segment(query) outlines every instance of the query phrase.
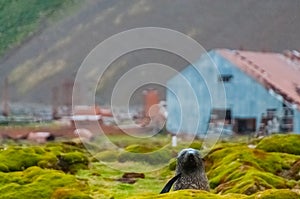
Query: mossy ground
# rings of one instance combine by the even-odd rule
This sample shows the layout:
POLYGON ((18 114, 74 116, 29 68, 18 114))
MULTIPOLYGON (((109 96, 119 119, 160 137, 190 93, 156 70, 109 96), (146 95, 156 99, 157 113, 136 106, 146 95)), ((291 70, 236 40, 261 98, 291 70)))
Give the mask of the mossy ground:
MULTIPOLYGON (((202 198, 254 199, 259 198, 269 199, 278 198, 300 198, 299 184, 300 156, 295 148, 287 150, 281 146, 277 149, 265 147, 267 142, 275 144, 279 136, 272 136, 256 142, 257 148, 249 148, 246 143, 234 142, 227 141, 218 143, 205 158, 206 169, 211 188, 210 193, 203 191, 192 190, 172 191, 166 194, 158 194, 167 181, 174 176, 174 171, 176 164, 176 153, 187 145, 182 143, 177 147, 173 148, 168 145, 169 137, 163 136, 152 138, 151 143, 139 142, 135 139, 131 140, 127 137, 116 136, 111 139, 124 150, 111 151, 107 148, 90 143, 96 155, 92 156, 85 150, 83 145, 70 142, 50 143, 44 146, 17 145, 2 147, 0 154, 0 198, 76 198, 80 199, 91 198, 202 198), (134 179, 135 183, 131 184, 119 181, 126 170, 145 173, 145 178, 134 179), (159 148, 163 148, 165 152, 160 152, 147 158, 130 161, 127 156, 123 161, 125 154, 145 154, 157 152, 159 148), (160 164, 159 159, 164 159, 164 165, 160 164)), ((295 139, 293 134, 279 137, 288 141, 290 135, 295 146, 300 143, 300 139, 295 139)), ((197 140, 192 143, 192 147, 200 149, 202 142, 197 140)))
POLYGON ((269 152, 278 152, 291 154, 300 155, 300 135, 296 134, 293 134, 289 135, 274 135, 270 137, 267 137, 258 143, 257 148, 269 152))
POLYGON ((299 157, 291 155, 284 155, 276 153, 270 153, 257 149, 251 149, 246 146, 236 145, 238 146, 224 147, 220 147, 210 154, 209 154, 207 158, 211 165, 208 168, 208 177, 210 180, 210 185, 216 192, 227 193, 242 193, 250 195, 259 191, 272 188, 277 188, 281 189, 286 188, 292 188, 297 185, 297 182, 278 176, 283 170, 287 170, 291 167, 291 163, 296 161, 299 157))
POLYGON ((73 197, 74 198, 80 196, 83 198, 88 198, 88 195, 84 192, 87 186, 85 182, 77 180, 75 176, 68 174, 66 174, 60 171, 47 169, 42 169, 36 166, 32 166, 23 171, 18 171, 6 173, 0 172, 0 198, 2 199, 29 198, 33 199, 48 198, 59 199, 69 197, 73 197), (71 189, 76 189, 76 192, 67 191, 71 189))
POLYGON ((89 164, 88 157, 83 149, 68 144, 60 143, 54 143, 44 146, 13 146, 3 147, 0 152, 0 198, 6 199, 13 198, 29 198, 33 199, 48 198, 58 199, 65 198, 90 198, 88 194, 88 186, 86 182, 78 180, 75 175, 71 175, 82 169, 87 169, 89 164))

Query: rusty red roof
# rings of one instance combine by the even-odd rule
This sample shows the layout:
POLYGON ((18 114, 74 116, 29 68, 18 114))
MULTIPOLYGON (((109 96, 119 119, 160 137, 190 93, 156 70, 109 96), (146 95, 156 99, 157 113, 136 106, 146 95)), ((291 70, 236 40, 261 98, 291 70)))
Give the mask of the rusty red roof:
POLYGON ((263 85, 268 89, 271 89, 282 96, 285 100, 291 103, 297 104, 299 110, 300 108, 300 53, 296 51, 286 51, 282 54, 278 53, 262 52, 256 52, 235 50, 223 49, 218 49, 217 52, 218 53, 246 73, 251 76, 263 85))

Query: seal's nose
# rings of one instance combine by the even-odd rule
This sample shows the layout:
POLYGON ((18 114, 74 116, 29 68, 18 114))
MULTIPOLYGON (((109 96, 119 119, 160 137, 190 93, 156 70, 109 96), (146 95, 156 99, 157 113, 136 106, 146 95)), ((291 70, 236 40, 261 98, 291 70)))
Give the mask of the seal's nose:
POLYGON ((190 153, 187 153, 187 157, 189 160, 193 160, 194 159, 194 155, 196 155, 192 152, 188 152, 190 153))

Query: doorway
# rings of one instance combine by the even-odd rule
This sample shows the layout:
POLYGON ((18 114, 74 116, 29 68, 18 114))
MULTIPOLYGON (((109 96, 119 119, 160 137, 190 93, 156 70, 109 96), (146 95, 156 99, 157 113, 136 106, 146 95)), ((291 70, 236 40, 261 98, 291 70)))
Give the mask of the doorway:
POLYGON ((234 127, 234 131, 238 133, 239 134, 248 134, 256 131, 256 118, 236 118, 235 121, 234 127))

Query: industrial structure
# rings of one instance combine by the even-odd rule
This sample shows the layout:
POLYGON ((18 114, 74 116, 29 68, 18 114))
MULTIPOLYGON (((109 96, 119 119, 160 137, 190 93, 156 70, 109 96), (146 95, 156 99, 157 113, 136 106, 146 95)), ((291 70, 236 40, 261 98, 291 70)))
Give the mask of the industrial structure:
POLYGON ((236 133, 246 133, 257 132, 261 130, 268 133, 277 132, 291 132, 300 133, 300 54, 296 51, 286 51, 283 53, 255 52, 237 50, 221 49, 212 50, 206 55, 202 55, 198 61, 184 69, 181 73, 168 81, 167 86, 168 90, 166 95, 168 115, 167 128, 171 133, 195 133, 199 135, 205 134, 208 130, 221 124, 223 131, 231 134, 236 133), (223 97, 221 91, 225 91, 223 97))

